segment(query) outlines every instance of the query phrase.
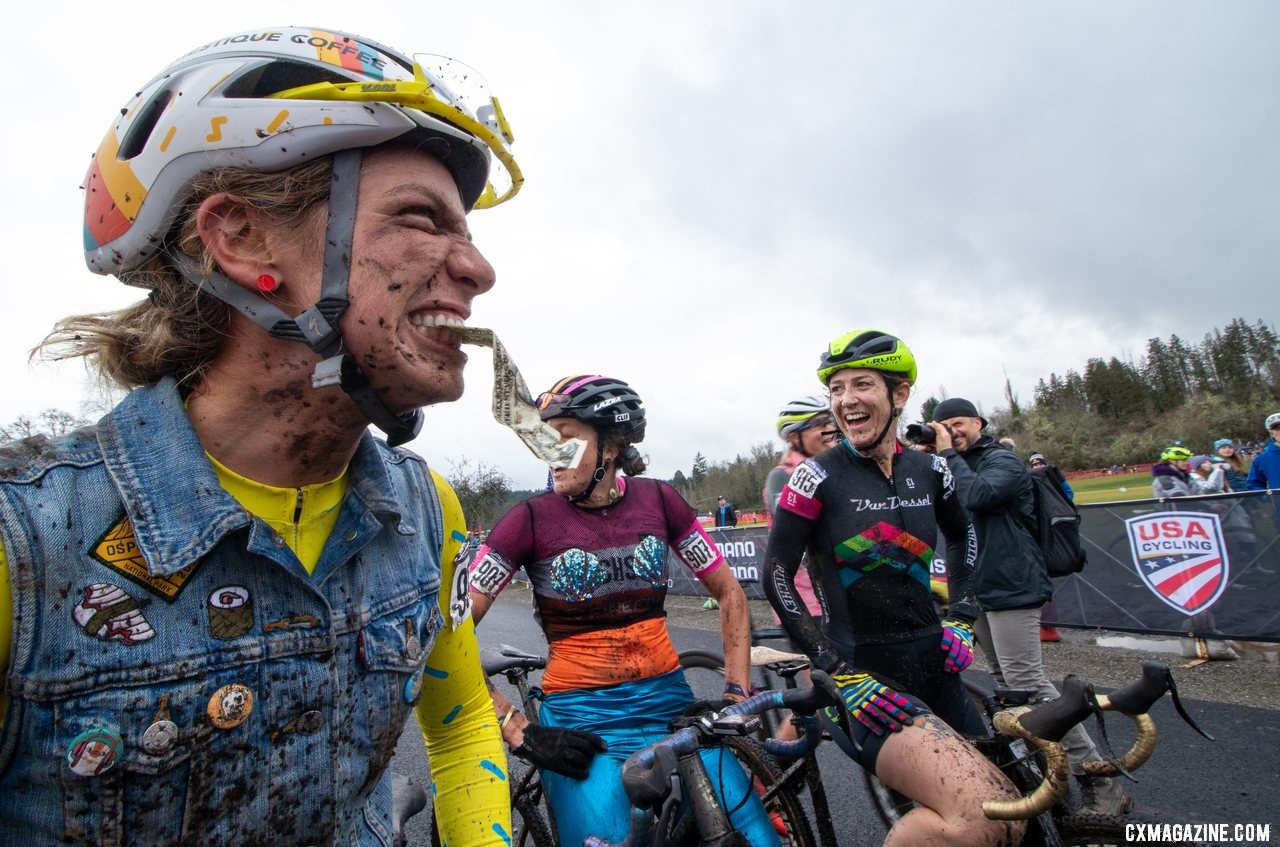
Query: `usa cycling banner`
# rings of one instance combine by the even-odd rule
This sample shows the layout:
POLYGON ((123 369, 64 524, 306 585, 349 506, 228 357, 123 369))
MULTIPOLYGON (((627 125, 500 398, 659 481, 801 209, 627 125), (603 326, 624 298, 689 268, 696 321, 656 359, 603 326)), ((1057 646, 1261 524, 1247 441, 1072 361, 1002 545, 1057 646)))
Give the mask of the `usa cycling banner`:
POLYGON ((1089 559, 1084 571, 1055 581, 1054 605, 1044 622, 1068 626, 1205 638, 1280 642, 1280 541, 1277 537, 1278 507, 1266 492, 1121 502, 1082 506, 1081 536, 1089 559))

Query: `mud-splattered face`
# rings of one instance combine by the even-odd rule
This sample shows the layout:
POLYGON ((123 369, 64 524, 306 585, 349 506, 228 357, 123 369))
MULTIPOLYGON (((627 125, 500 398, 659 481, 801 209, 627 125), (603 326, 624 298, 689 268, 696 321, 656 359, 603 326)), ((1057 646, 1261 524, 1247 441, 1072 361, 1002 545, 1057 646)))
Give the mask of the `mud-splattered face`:
MULTIPOLYGON (((385 148, 366 153, 361 172, 349 284, 350 305, 340 323, 346 347, 389 408, 399 412, 438 402, 457 400, 463 389, 462 369, 467 359, 453 329, 469 318, 473 298, 494 286, 494 269, 471 242, 462 204, 450 173, 432 156, 404 148, 385 148)), ((312 297, 318 296, 323 256, 322 240, 306 239, 306 244, 295 243, 295 269, 284 269, 287 287, 294 284, 300 273, 312 297)))
POLYGON ((888 423, 895 408, 901 408, 906 401, 910 388, 903 383, 890 390, 880 372, 863 368, 845 368, 837 371, 831 376, 829 384, 831 411, 840 430, 855 449, 866 449, 874 445, 888 423))

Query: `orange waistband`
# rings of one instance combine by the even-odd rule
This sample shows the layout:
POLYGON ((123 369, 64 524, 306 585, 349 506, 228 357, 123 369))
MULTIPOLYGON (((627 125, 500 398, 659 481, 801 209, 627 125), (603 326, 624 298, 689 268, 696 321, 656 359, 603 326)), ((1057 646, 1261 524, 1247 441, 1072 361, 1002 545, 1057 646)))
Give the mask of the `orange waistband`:
POLYGON ((542 678, 541 687, 548 693, 567 690, 599 688, 652 677, 673 671, 679 666, 679 659, 665 626, 665 618, 658 617, 644 620, 625 627, 578 634, 551 643, 548 664, 542 678))

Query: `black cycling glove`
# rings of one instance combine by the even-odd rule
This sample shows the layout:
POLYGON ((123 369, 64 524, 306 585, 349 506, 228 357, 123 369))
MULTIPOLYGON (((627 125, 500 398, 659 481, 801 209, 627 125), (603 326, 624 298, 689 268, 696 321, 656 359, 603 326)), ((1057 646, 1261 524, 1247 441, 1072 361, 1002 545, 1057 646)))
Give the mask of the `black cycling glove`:
POLYGON ((607 744, 603 738, 591 732, 555 727, 548 727, 538 724, 530 724, 525 727, 523 743, 511 752, 538 768, 547 769, 574 779, 586 779, 589 766, 596 753, 607 751, 607 744))

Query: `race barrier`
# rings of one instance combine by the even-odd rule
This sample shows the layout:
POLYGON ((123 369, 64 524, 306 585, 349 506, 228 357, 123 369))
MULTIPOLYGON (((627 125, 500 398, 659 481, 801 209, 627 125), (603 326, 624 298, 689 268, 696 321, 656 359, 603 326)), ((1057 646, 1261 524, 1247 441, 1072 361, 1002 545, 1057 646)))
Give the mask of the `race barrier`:
POLYGON ((1280 642, 1280 551, 1270 495, 1264 491, 1201 497, 1132 501, 1082 506, 1082 536, 1089 560, 1083 572, 1056 580, 1054 614, 1045 616, 1046 624, 1204 638, 1280 642))
MULTIPOLYGON (((1056 580, 1053 615, 1046 613, 1045 622, 1063 626, 1201 638, 1280 642, 1280 548, 1270 495, 1264 491, 1156 501, 1142 500, 1081 506, 1081 533, 1089 561, 1083 572, 1056 580)), ((707 529, 750 599, 765 599, 761 581, 768 530, 763 527, 707 529)), ((697 596, 707 593, 678 559, 669 557, 670 592, 697 596)), ((935 572, 945 573, 940 555, 934 562, 935 572)))

